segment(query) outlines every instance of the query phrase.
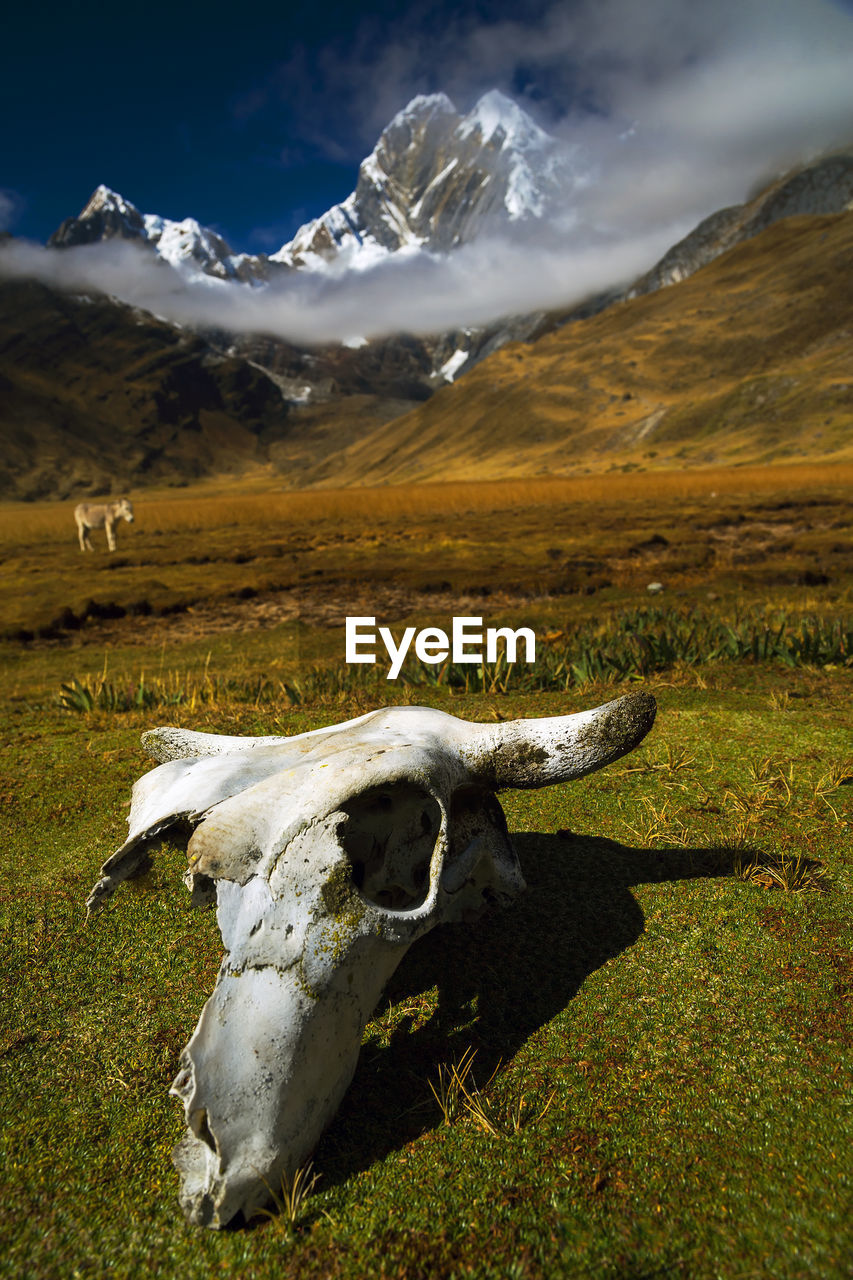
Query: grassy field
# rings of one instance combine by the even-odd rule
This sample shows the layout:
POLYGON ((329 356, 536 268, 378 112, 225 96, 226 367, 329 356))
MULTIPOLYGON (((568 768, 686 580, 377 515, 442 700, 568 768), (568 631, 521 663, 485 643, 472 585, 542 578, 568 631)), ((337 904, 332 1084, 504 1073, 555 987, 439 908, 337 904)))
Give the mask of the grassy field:
POLYGON ((650 507, 641 491, 492 487, 276 497, 272 522, 259 529, 255 497, 224 493, 140 502, 138 526, 120 528, 117 555, 79 556, 68 510, 25 506, 0 512, 7 603, 32 640, 5 639, 0 686, 2 824, 0 1086, 0 1274, 18 1277, 128 1276, 459 1277, 849 1277, 853 1124, 850 1109, 853 778, 850 525, 842 477, 734 473, 663 480, 650 507), (291 1226, 285 1214, 216 1235, 187 1227, 180 1216, 170 1152, 183 1127, 168 1085, 218 969, 222 949, 212 913, 191 911, 180 878, 184 854, 171 847, 98 918, 85 925, 83 903, 104 857, 122 841, 130 785, 147 767, 138 734, 158 722, 233 733, 300 732, 395 700, 431 704, 473 720, 579 711, 637 686, 655 693, 660 715, 639 751, 580 783, 502 797, 529 888, 513 907, 470 926, 442 927, 410 950, 368 1026, 356 1079, 313 1159, 319 1181, 291 1226), (390 625, 415 617, 443 626, 461 599, 489 616, 534 620, 544 641, 536 671, 493 669, 465 685, 422 665, 404 683, 342 668, 342 612, 369 601, 390 625), (88 597, 128 612, 55 628, 37 620, 88 597), (447 1117, 432 1092, 474 1051, 468 1095, 447 1117), (274 558, 293 578, 265 585, 267 541, 288 548, 292 536, 306 544, 274 558), (829 640, 783 658, 786 635, 829 640), (699 563, 690 548, 717 547, 713 530, 739 533, 699 563), (788 624, 776 648, 759 640, 781 616, 788 624), (744 643, 723 652, 713 629, 726 626, 744 643), (143 574, 162 584, 141 612, 143 574), (644 588, 653 577, 666 582, 665 595, 650 602, 644 588), (632 649, 624 618, 636 635, 659 638, 632 649))
MULTIPOLYGON (((733 607, 739 598, 809 606, 812 601, 837 603, 853 580, 853 538, 849 503, 853 465, 800 466, 551 480, 389 487, 379 489, 275 493, 215 488, 138 496, 135 524, 118 526, 118 550, 110 556, 101 537, 94 554, 79 553, 72 504, 0 504, 0 615, 4 633, 16 639, 57 638, 68 644, 91 645, 105 622, 124 619, 124 625, 106 629, 109 645, 129 638, 148 644, 176 634, 182 642, 208 630, 296 622, 328 628, 342 627, 346 613, 363 613, 364 595, 379 603, 366 610, 398 621, 407 613, 450 614, 461 597, 471 596, 486 615, 540 611, 543 597, 556 597, 573 617, 645 597, 646 584, 657 579, 673 594, 704 600, 710 592, 733 607)), ((551 611, 558 622, 567 610, 558 604, 551 611)))

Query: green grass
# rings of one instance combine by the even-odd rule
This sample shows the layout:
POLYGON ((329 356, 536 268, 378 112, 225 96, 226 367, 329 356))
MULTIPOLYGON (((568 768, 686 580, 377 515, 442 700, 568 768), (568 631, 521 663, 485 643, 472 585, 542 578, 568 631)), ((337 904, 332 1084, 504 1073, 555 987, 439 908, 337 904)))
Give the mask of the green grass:
MULTIPOLYGON (((851 800, 850 670, 722 661, 647 678, 661 708, 655 729, 637 753, 579 783, 502 797, 529 887, 513 908, 470 925, 439 928, 407 955, 368 1027, 355 1081, 313 1159, 319 1183, 292 1223, 287 1215, 216 1235, 188 1227, 180 1216, 170 1152, 182 1129, 179 1105, 167 1095, 179 1054, 214 983, 222 948, 212 913, 189 911, 179 850, 167 848, 142 880, 124 886, 108 911, 85 926, 83 903, 103 858, 121 842, 131 782, 147 767, 137 741, 141 729, 162 720, 227 732, 298 732, 377 705, 371 689, 330 691, 303 706, 219 696, 175 707, 71 712, 56 702, 72 653, 20 652, 7 673, 2 708, 2 967, 0 1273, 18 1277, 126 1276, 421 1277, 839 1277, 850 1275, 850 1147, 851 800), (469 1050, 476 1050, 472 1073, 499 1132, 491 1135, 464 1105, 447 1124, 431 1085, 469 1050)), ((614 697, 620 686, 600 680, 583 690, 474 694, 443 686, 380 686, 383 699, 427 702, 468 718, 553 714, 614 697)), ((239 651, 246 668, 275 652, 274 632, 239 651)), ((208 670, 228 674, 226 649, 215 648, 208 670)), ((155 670, 156 654, 135 652, 134 661, 155 670)), ((205 655, 200 647, 191 659, 201 679, 205 655)))
MULTIPOLYGON (((645 607, 615 611, 601 620, 580 621, 545 636, 535 663, 509 662, 502 648, 494 662, 429 664, 411 656, 404 664, 397 679, 408 688, 443 687, 457 691, 497 694, 564 691, 616 679, 642 679, 663 672, 685 672, 700 665, 723 663, 772 664, 776 667, 822 669, 853 668, 853 618, 838 615, 830 619, 818 615, 792 616, 784 610, 754 609, 728 618, 699 608, 645 607)), ((291 647, 291 662, 255 663, 253 668, 227 675, 211 668, 212 649, 208 650, 202 668, 166 669, 163 651, 157 669, 110 675, 108 658, 99 674, 67 674, 56 691, 56 700, 66 710, 82 713, 189 707, 250 703, 257 707, 314 705, 360 694, 376 699, 387 695, 388 657, 378 652, 376 663, 349 667, 328 658, 325 663, 301 660, 298 644, 291 647)))

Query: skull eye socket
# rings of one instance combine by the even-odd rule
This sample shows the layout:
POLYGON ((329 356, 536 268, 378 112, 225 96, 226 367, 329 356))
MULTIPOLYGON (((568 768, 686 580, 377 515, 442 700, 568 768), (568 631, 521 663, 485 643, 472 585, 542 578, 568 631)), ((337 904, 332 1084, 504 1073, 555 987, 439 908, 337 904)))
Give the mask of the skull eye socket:
POLYGON ((375 905, 392 910, 415 909, 425 901, 429 886, 429 869, 436 840, 441 827, 441 810, 435 799, 424 789, 408 781, 371 789, 341 807, 347 819, 337 827, 339 841, 352 867, 352 880, 362 897, 375 905))

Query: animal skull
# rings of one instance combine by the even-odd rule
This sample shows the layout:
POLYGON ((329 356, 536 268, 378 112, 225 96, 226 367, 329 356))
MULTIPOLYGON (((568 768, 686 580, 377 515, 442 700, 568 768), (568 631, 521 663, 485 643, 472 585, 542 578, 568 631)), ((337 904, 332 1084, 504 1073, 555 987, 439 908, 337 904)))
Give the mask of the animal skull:
POLYGON ((188 1130, 174 1152, 184 1212, 193 1223, 221 1228, 241 1210, 247 1218, 269 1198, 269 1191, 304 1162, 337 1109, 355 1071, 362 1033, 386 982, 411 944, 437 924, 472 919, 491 901, 505 902, 525 887, 495 790, 544 786, 588 774, 632 750, 651 728, 656 710, 653 698, 640 692, 577 715, 493 724, 468 723, 434 709, 396 706, 294 737, 228 737, 160 727, 143 735, 144 747, 161 764, 135 783, 126 843, 107 860, 87 903, 90 911, 102 905, 117 885, 137 871, 153 843, 171 828, 191 827, 186 878, 196 904, 216 897, 218 922, 226 951, 216 985, 185 1051, 171 1091, 183 1101, 188 1130))

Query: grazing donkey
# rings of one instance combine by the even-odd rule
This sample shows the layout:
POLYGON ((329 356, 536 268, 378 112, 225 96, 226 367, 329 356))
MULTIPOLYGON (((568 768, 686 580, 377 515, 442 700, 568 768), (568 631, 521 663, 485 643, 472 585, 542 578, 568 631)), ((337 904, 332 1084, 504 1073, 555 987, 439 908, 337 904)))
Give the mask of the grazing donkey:
POLYGON ((77 526, 81 551, 94 550, 88 533, 92 529, 104 527, 109 551, 114 551, 116 547, 115 532, 116 523, 120 518, 133 523, 134 517, 132 504, 128 498, 122 498, 115 502, 103 504, 80 503, 75 507, 74 516, 77 526))

